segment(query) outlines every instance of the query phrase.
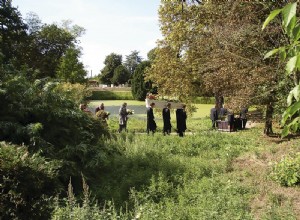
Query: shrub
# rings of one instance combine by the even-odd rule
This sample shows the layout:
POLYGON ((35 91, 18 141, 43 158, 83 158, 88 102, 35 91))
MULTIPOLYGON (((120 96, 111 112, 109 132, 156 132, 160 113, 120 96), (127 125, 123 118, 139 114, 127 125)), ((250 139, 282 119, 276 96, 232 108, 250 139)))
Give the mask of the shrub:
POLYGON ((60 186, 57 181, 58 171, 60 165, 60 161, 48 161, 37 154, 30 155, 26 147, 20 147, 13 145, 9 145, 2 142, 0 144, 0 192, 1 190, 0 199, 0 219, 49 219, 52 208, 53 198, 52 196, 59 192, 60 186))
POLYGON ((300 153, 299 153, 295 155, 289 155, 281 159, 281 161, 275 164, 271 173, 271 178, 277 182, 284 186, 292 186, 300 184, 300 153))
POLYGON ((90 100, 133 100, 133 97, 131 91, 92 91, 92 96, 89 97, 90 100))

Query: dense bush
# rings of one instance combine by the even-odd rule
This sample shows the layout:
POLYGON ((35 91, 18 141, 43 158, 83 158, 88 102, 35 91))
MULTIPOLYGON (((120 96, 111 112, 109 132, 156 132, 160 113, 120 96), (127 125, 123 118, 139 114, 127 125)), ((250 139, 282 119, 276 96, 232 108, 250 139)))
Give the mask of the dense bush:
POLYGON ((299 185, 300 183, 300 153, 299 153, 295 155, 290 155, 285 157, 280 161, 274 165, 271 174, 272 179, 284 186, 292 186, 299 185))
POLYGON ((91 100, 133 100, 133 97, 131 91, 92 91, 92 95, 88 98, 91 100))
POLYGON ((0 219, 48 219, 52 210, 53 197, 60 191, 61 187, 57 180, 58 174, 58 170, 61 166, 61 162, 54 160, 49 161, 37 154, 31 155, 25 146, 17 147, 19 146, 10 145, 0 142, 0 219))
POLYGON ((196 97, 195 99, 194 97, 193 103, 198 104, 215 104, 215 102, 216 102, 214 97, 196 97))

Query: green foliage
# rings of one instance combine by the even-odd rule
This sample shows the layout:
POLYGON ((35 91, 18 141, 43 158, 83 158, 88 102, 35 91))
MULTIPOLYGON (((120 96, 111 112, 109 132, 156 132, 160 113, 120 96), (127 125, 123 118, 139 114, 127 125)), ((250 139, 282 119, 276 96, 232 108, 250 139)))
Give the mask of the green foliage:
POLYGON ((88 219, 93 220, 123 219, 127 219, 126 216, 128 217, 128 213, 125 212, 124 215, 122 212, 118 213, 115 208, 113 202, 108 202, 103 205, 102 209, 100 209, 99 205, 91 200, 90 196, 89 187, 86 182, 82 176, 83 186, 83 197, 81 202, 77 200, 74 194, 72 185, 70 180, 68 187, 68 199, 64 199, 62 204, 59 200, 56 201, 55 208, 52 214, 52 218, 50 219, 57 220, 71 220, 75 219, 80 220, 84 220, 88 219))
POLYGON ((0 199, 0 219, 48 219, 52 210, 52 205, 54 201, 53 196, 59 192, 61 186, 58 181, 58 171, 61 165, 61 162, 54 160, 49 161, 37 154, 30 154, 25 146, 18 146, 7 144, 0 142, 0 192, 1 190, 0 199))
POLYGON ((215 104, 215 98, 213 97, 196 97, 195 99, 194 97, 193 103, 196 104, 215 104))
POLYGON ((271 178, 277 182, 284 186, 292 186, 299 185, 300 183, 300 155, 299 153, 295 155, 289 155, 281 159, 281 161, 274 165, 271 174, 271 178))
POLYGON ((277 15, 281 14, 283 19, 282 26, 287 37, 289 41, 286 45, 272 50, 265 55, 265 58, 268 58, 279 52, 280 57, 283 61, 287 60, 285 69, 287 74, 293 78, 294 86, 291 90, 288 96, 287 101, 288 106, 283 113, 281 123, 284 128, 281 133, 282 137, 286 136, 290 133, 294 133, 300 130, 300 119, 299 115, 300 105, 299 96, 300 98, 300 92, 299 88, 300 84, 300 77, 299 73, 300 67, 300 57, 299 42, 298 40, 300 36, 300 24, 297 19, 296 14, 297 2, 288 4, 287 4, 287 5, 281 9, 277 9, 271 12, 265 21, 262 28, 264 29, 277 15))
POLYGON ((91 100, 133 100, 133 97, 131 91, 100 91, 94 90, 96 91, 92 91, 92 93, 91 97, 88 98, 91 100))
POLYGON ((130 74, 130 76, 132 76, 137 66, 142 62, 142 58, 139 56, 139 52, 135 50, 130 53, 132 54, 126 55, 126 58, 124 62, 124 65, 127 69, 130 74))
POLYGON ((84 67, 83 63, 79 61, 80 52, 78 49, 72 48, 68 48, 66 51, 64 56, 60 58, 60 63, 58 66, 57 73, 57 77, 67 82, 76 83, 83 83, 86 81, 85 76, 87 75, 87 71, 84 68, 84 67))
POLYGON ((145 81, 144 76, 145 78, 145 70, 152 65, 150 63, 149 61, 143 61, 143 62, 139 64, 134 72, 132 82, 131 84, 132 92, 134 99, 139 100, 144 100, 146 97, 147 92, 149 92, 150 91, 152 87, 152 83, 149 81, 145 81))
POLYGON ((115 68, 113 76, 112 80, 111 80, 114 85, 124 84, 128 82, 130 78, 130 72, 124 67, 126 66, 121 65, 115 68))
POLYGON ((114 54, 116 53, 111 53, 110 55, 106 56, 104 63, 105 65, 103 69, 101 71, 100 77, 100 81, 105 84, 109 84, 108 85, 112 84, 112 81, 114 74, 115 69, 119 66, 122 65, 122 55, 114 54))

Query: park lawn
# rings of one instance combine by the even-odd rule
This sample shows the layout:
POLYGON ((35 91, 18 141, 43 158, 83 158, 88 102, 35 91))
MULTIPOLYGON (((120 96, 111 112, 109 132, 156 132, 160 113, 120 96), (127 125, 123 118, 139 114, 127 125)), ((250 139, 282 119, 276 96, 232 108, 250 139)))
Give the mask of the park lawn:
MULTIPOLYGON (((89 103, 89 107, 95 108, 103 102, 106 107, 110 106, 119 107, 125 102, 126 102, 129 109, 133 109, 138 106, 140 107, 138 108, 145 107, 145 112, 144 116, 146 117, 146 112, 145 101, 127 100, 110 100, 98 101, 94 100, 89 103)), ((189 117, 194 118, 201 118, 208 117, 210 113, 210 109, 214 106, 211 104, 194 104, 194 105, 196 109, 197 110, 190 115, 189 113, 189 117)), ((156 117, 159 118, 161 117, 160 112, 160 110, 156 110, 156 117)), ((172 112, 171 118, 175 118, 175 112, 172 112)), ((138 114, 140 118, 141 116, 142 118, 143 114, 138 114)))

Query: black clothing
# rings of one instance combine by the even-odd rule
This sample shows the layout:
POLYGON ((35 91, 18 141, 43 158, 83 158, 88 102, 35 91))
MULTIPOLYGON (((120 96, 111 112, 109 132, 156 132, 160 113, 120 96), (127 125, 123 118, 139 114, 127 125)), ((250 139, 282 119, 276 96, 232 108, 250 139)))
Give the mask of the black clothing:
POLYGON ((234 114, 230 112, 228 112, 227 119, 230 126, 230 131, 234 131, 235 127, 234 126, 235 121, 234 114))
POLYGON ((187 116, 186 111, 183 110, 185 109, 177 109, 176 112, 176 116, 177 128, 177 132, 181 138, 182 136, 183 138, 183 133, 184 133, 187 127, 186 126, 186 122, 187 116))
POLYGON ((222 117, 226 115, 227 115, 227 109, 222 107, 221 109, 220 107, 220 117, 222 117))
POLYGON ((170 109, 168 108, 164 108, 162 112, 164 126, 163 124, 163 133, 166 134, 166 133, 169 134, 171 133, 171 126, 172 128, 171 124, 170 119, 171 121, 170 113, 170 109))
POLYGON ((212 108, 210 111, 210 118, 212 121, 212 127, 215 128, 216 126, 216 122, 218 119, 218 112, 216 108, 212 108))
POLYGON ((156 123, 154 119, 156 118, 154 118, 153 109, 150 107, 148 107, 147 110, 147 131, 148 135, 151 130, 154 133, 156 131, 156 127, 157 127, 156 123))
POLYGON ((247 121, 247 118, 248 108, 242 108, 240 114, 240 118, 242 122, 242 129, 245 129, 247 121))

